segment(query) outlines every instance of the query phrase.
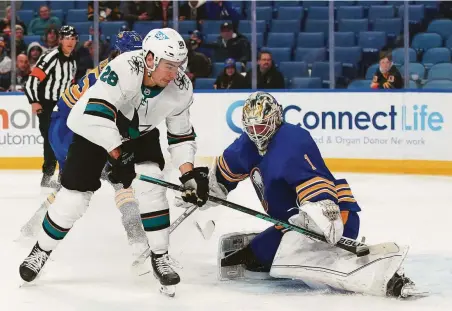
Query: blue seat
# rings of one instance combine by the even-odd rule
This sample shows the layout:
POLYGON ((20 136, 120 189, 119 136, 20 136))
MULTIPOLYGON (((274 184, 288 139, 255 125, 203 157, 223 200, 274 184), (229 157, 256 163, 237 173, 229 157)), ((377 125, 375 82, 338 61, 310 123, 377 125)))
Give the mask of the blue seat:
POLYGON ((375 20, 373 30, 376 31, 381 31, 385 32, 388 36, 393 38, 396 37, 401 34, 403 30, 403 26, 402 19, 400 18, 386 18, 384 19, 379 19, 375 20))
POLYGON ((368 7, 376 5, 384 5, 385 3, 385 1, 376 1, 364 0, 362 1, 356 1, 357 5, 361 5, 365 7, 368 7))
POLYGON ((101 22, 100 24, 101 32, 106 36, 116 36, 121 30, 122 26, 127 25, 126 22, 122 21, 117 22, 109 21, 107 22, 101 22))
MULTIPOLYGON (((424 6, 424 5, 413 4, 408 6, 408 12, 409 22, 412 23, 421 23, 424 18, 425 11, 424 6)), ((404 16, 404 5, 399 6, 398 14, 403 20, 404 16)))
POLYGON ((366 79, 367 80, 355 80, 350 83, 347 87, 347 89, 370 89, 370 86, 372 82, 371 78, 370 80, 366 79))
POLYGON ((445 48, 446 47, 450 49, 452 49, 452 36, 451 36, 446 40, 445 44, 445 48))
POLYGON ((440 35, 441 35, 442 39, 446 39, 450 36, 452 35, 452 20, 448 19, 436 19, 431 22, 428 27, 427 30, 428 33, 436 33, 440 35))
POLYGON ((309 75, 308 72, 308 67, 306 63, 304 62, 292 61, 290 62, 281 62, 279 65, 279 69, 283 75, 283 76, 288 78, 291 79, 295 77, 306 77, 309 75))
POLYGON ((294 45, 295 38, 295 34, 293 33, 280 33, 272 32, 268 34, 267 45, 269 47, 288 47, 292 48, 294 45))
POLYGON ((52 11, 55 10, 61 10, 65 12, 66 12, 71 9, 74 9, 75 7, 74 1, 51 1, 50 4, 52 11))
MULTIPOLYGON (((394 63, 396 65, 401 65, 405 63, 405 59, 404 54, 405 53, 404 48, 397 48, 392 51, 393 64, 394 63)), ((417 61, 417 57, 416 52, 413 48, 409 48, 408 50, 409 56, 409 61, 410 63, 414 63, 417 61)))
POLYGON ((74 1, 75 3, 75 8, 78 9, 87 9, 88 7, 88 2, 90 1, 86 1, 82 0, 83 1, 74 1))
POLYGON ((224 69, 224 63, 222 62, 214 62, 212 68, 211 76, 216 78, 217 77, 221 74, 223 73, 224 69))
POLYGON ((334 35, 334 45, 337 47, 349 47, 356 46, 355 39, 355 34, 352 32, 335 32, 334 35))
POLYGON ((279 9, 277 15, 277 19, 288 20, 299 20, 303 19, 304 13, 303 7, 296 7, 290 6, 288 7, 279 7, 279 9))
POLYGON ((256 19, 259 20, 271 20, 273 16, 273 8, 269 6, 267 7, 256 7, 256 19))
MULTIPOLYGON (((186 20, 182 21, 178 21, 178 31, 181 35, 183 34, 187 34, 192 31, 197 29, 197 22, 194 20, 186 20)), ((169 21, 168 26, 169 28, 173 28, 174 24, 173 21, 169 21)))
POLYGON ((424 66, 428 69, 434 65, 440 63, 450 63, 451 61, 451 53, 449 49, 445 47, 439 47, 435 48, 432 48, 427 50, 423 55, 422 62, 424 66))
POLYGON ((437 10, 439 9, 439 1, 435 1, 427 0, 429 1, 416 0, 415 3, 417 4, 424 5, 426 9, 430 9, 437 10))
POLYGON ((216 42, 218 38, 221 35, 217 34, 207 34, 206 37, 206 42, 211 43, 216 42))
POLYGON ((329 8, 325 6, 313 6, 309 8, 308 9, 307 18, 311 20, 328 20, 329 18, 329 8))
MULTIPOLYGON (((311 77, 317 77, 321 78, 323 83, 325 83, 329 84, 330 78, 329 68, 330 66, 329 62, 317 62, 312 65, 311 77)), ((336 78, 342 76, 342 67, 341 63, 337 62, 334 63, 335 76, 336 78)))
POLYGON ((72 10, 68 10, 67 15, 66 21, 67 23, 82 22, 87 22, 88 20, 88 16, 87 9, 70 9, 72 10))
MULTIPOLYGON (((262 33, 257 33, 256 36, 257 41, 257 45, 259 49, 264 45, 264 34, 262 33)), ((242 33, 242 35, 244 35, 248 39, 251 44, 252 41, 252 36, 251 38, 252 33, 242 33)))
MULTIPOLYGON (((161 21, 142 21, 140 22, 135 22, 133 26, 133 30, 139 33, 143 38, 153 29, 160 28, 163 26, 163 22, 161 21)), ((218 32, 219 35, 219 30, 218 32)), ((219 25, 218 28, 219 29, 219 25)))
POLYGON ((419 33, 414 36, 414 37, 412 41, 411 47, 415 49, 416 50, 423 51, 436 47, 441 47, 443 39, 442 39, 441 35, 440 35, 436 33, 419 33))
MULTIPOLYGON (((412 62, 414 63, 409 63, 408 70, 409 74, 409 78, 412 80, 423 80, 425 77, 426 69, 423 64, 412 62)), ((404 77, 404 73, 405 67, 403 64, 400 68, 400 72, 404 77)))
MULTIPOLYGON (((223 24, 226 22, 232 23, 231 21, 219 20, 205 20, 203 24, 202 31, 205 34, 211 34, 215 33, 216 34, 220 34, 221 26, 223 24)), ((244 31, 240 30, 240 32, 252 32, 250 31, 244 31)), ((150 30, 149 28, 148 33, 150 30)))
POLYGON ((30 21, 34 18, 35 18, 35 11, 29 10, 19 10, 21 11, 17 11, 17 15, 21 21, 22 20, 26 25, 29 25, 30 21))
POLYGON ((368 67, 368 69, 366 71, 365 79, 368 80, 372 80, 374 75, 379 67, 379 62, 368 67))
POLYGON ((376 19, 387 18, 393 18, 395 15, 395 10, 393 6, 391 5, 373 5, 369 7, 368 17, 371 22, 372 22, 376 20, 376 19))
POLYGON ((428 80, 452 80, 452 64, 448 63, 441 63, 433 66, 431 68, 428 73, 428 80))
POLYGON ((337 18, 338 20, 345 19, 362 19, 364 16, 364 10, 362 6, 343 6, 338 8, 337 13, 337 18))
POLYGON ((54 16, 58 18, 63 24, 64 20, 65 15, 63 11, 64 10, 59 9, 57 10, 52 10, 51 12, 51 16, 54 16))
POLYGON ((303 1, 303 6, 307 11, 310 7, 314 6, 315 7, 324 6, 328 6, 328 1, 303 1))
POLYGON ((78 33, 81 34, 89 34, 89 30, 92 25, 93 27, 93 22, 75 22, 73 23, 67 23, 70 25, 74 26, 78 33))
POLYGON ((197 78, 195 81, 195 89, 214 89, 214 87, 213 86, 216 81, 216 78, 197 78))
POLYGON ((355 6, 356 2, 357 1, 334 1, 334 3, 335 7, 339 7, 348 6, 348 7, 355 6))
POLYGON ((315 62, 321 61, 325 61, 327 56, 326 49, 327 48, 305 48, 297 47, 295 51, 295 61, 301 61, 305 62, 310 65, 314 63, 315 62))
POLYGON ((23 41, 24 39, 25 44, 29 45, 31 43, 36 41, 37 42, 41 42, 41 36, 39 35, 25 35, 23 41))
POLYGON ((363 31, 368 31, 369 29, 369 23, 368 19, 343 19, 339 21, 339 25, 338 30, 341 32, 352 32, 357 33, 363 31))
POLYGON ((321 32, 302 32, 298 34, 297 43, 297 47, 311 48, 315 48, 324 47, 325 45, 325 34, 321 32))
POLYGON ((283 32, 287 33, 289 32, 293 33, 297 32, 297 34, 300 30, 300 20, 273 20, 272 23, 271 28, 271 32, 279 32, 283 33, 283 32))
POLYGON ((37 13, 38 13, 41 6, 44 5, 48 5, 48 2, 46 1, 22 1, 21 11, 22 10, 31 10, 37 13))
POLYGON ((290 89, 321 89, 322 87, 322 81, 320 78, 316 77, 310 77, 312 78, 304 77, 295 77, 291 80, 290 89))
POLYGON ((285 47, 276 47, 272 48, 268 47, 264 47, 263 46, 262 51, 267 51, 271 53, 272 55, 273 61, 278 64, 279 63, 285 61, 291 61, 291 48, 285 47))
POLYGON ((423 89, 452 89, 452 81, 450 80, 434 80, 432 81, 428 81, 426 82, 428 83, 424 84, 423 89))
POLYGON ((279 9, 278 10, 282 7, 287 7, 300 6, 300 1, 274 1, 274 3, 275 9, 279 9))
POLYGON ((419 89, 418 85, 413 80, 409 80, 408 82, 409 84, 408 89, 419 89))
POLYGON ((362 48, 364 52, 373 52, 381 50, 386 44, 386 35, 384 32, 372 31, 369 31, 365 32, 360 32, 358 38, 358 45, 362 48))
MULTIPOLYGON (((241 20, 239 23, 238 29, 240 33, 252 33, 251 21, 249 20, 241 20)), ((256 23, 256 31, 259 33, 265 33, 266 31, 266 21, 261 20, 257 20, 256 23)), ((219 35, 220 29, 218 25, 218 31, 214 33, 218 33, 219 35)), ((205 24, 207 21, 204 22, 203 30, 206 26, 205 24)))
POLYGON ((306 23, 304 31, 307 32, 322 32, 325 34, 327 34, 329 30, 329 21, 327 20, 307 20, 306 23))
POLYGON ((335 61, 340 62, 345 67, 352 67, 357 68, 360 61, 361 61, 362 57, 362 51, 360 47, 356 46, 357 47, 335 47, 334 52, 335 50, 335 61))

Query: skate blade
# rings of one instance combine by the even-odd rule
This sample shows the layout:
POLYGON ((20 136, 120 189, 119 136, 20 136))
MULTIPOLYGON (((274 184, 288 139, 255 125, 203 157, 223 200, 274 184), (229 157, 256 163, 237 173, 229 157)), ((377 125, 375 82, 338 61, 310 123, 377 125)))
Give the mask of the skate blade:
POLYGON ((163 285, 161 285, 160 289, 160 293, 161 293, 171 298, 175 296, 176 290, 176 286, 174 285, 167 286, 163 285))

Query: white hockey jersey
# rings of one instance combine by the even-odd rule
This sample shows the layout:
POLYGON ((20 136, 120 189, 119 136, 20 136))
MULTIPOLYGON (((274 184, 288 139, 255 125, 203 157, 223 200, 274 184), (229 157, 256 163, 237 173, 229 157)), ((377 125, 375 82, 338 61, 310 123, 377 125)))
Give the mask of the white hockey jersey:
POLYGON ((120 55, 113 60, 105 67, 96 83, 85 92, 70 112, 67 123, 68 127, 75 133, 104 148, 109 152, 121 145, 122 139, 115 122, 118 110, 131 121, 136 110, 139 116, 140 132, 151 130, 156 127, 165 120, 168 131, 169 150, 174 165, 178 167, 184 163, 194 163, 194 156, 196 151, 195 134, 189 119, 189 108, 193 101, 193 85, 183 71, 179 70, 178 77, 163 89, 146 87, 142 84, 145 66, 141 51, 132 51, 120 55))

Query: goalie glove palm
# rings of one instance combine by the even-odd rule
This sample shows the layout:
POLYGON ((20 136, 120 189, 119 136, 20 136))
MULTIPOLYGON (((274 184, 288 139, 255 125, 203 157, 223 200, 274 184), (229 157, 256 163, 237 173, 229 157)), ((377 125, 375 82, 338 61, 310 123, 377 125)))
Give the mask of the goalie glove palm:
POLYGON ((183 201, 194 204, 198 206, 203 206, 207 201, 209 192, 208 167, 197 167, 190 171, 185 173, 180 177, 180 181, 182 182, 184 189, 181 195, 183 201))

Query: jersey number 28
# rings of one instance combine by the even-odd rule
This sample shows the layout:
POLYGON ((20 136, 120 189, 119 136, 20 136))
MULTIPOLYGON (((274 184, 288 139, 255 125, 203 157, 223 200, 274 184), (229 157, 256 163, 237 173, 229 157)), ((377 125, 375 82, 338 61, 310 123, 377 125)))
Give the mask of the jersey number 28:
POLYGON ((118 81, 118 75, 115 73, 116 72, 111 70, 110 66, 107 66, 103 71, 99 79, 104 82, 105 82, 112 86, 116 86, 116 85, 118 81))

